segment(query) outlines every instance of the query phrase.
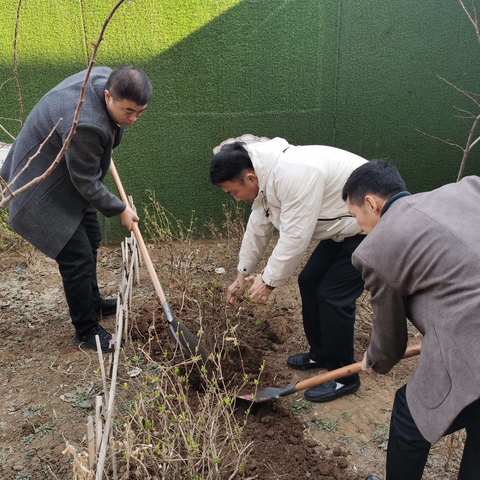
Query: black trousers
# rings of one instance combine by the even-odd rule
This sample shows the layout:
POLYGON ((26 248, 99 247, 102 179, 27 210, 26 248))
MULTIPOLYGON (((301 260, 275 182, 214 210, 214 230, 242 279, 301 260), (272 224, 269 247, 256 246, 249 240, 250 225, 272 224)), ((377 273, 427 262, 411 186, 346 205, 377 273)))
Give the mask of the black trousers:
POLYGON ((101 243, 102 233, 96 209, 90 208, 85 214, 79 226, 72 237, 55 259, 58 264, 70 313, 71 319, 77 333, 84 334, 98 322, 94 305, 100 299, 100 295, 97 283, 97 251, 101 243))
MULTIPOLYGON (((431 445, 420 433, 411 415, 406 398, 406 385, 397 391, 392 412, 389 439, 387 453, 386 480, 421 480, 431 445)), ((467 436, 458 477, 459 480, 478 480, 480 476, 480 399, 468 406, 459 414, 445 434, 450 434, 465 427, 467 436)))
MULTIPOLYGON (((346 238, 343 242, 336 242, 332 240, 322 240, 313 252, 306 265, 300 274, 298 280, 302 301, 303 324, 306 336, 310 346, 310 357, 325 366, 329 371, 354 363, 354 329, 356 300, 364 289, 364 283, 360 273, 352 266, 351 257, 353 252, 365 237, 364 234, 346 238)), ((356 374, 342 379, 341 383, 348 384, 357 382, 360 377, 356 374)))

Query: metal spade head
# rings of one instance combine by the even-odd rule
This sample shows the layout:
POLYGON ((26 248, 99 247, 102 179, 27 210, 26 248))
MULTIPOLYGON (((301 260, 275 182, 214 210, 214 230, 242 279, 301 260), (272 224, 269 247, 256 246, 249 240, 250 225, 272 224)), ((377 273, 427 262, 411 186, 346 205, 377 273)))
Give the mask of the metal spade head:
POLYGON ((208 357, 207 353, 200 344, 198 338, 189 331, 187 327, 174 316, 169 321, 169 333, 172 340, 177 344, 178 344, 186 356, 192 358, 200 356, 203 364, 206 364, 208 357))
POLYGON ((264 403, 271 400, 280 398, 294 393, 296 382, 283 388, 268 387, 253 394, 241 395, 236 397, 236 398, 248 401, 255 403, 264 403))

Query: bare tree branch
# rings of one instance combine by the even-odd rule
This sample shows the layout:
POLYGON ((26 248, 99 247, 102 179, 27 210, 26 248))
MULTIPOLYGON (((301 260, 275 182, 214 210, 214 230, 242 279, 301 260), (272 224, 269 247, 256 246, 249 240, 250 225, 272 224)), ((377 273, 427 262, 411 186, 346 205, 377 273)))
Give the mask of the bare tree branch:
POLYGON ((450 140, 445 140, 427 133, 420 130, 416 129, 416 131, 428 137, 433 138, 442 142, 449 145, 454 146, 462 150, 463 154, 459 172, 457 178, 457 182, 463 178, 468 156, 470 152, 476 144, 480 141, 480 137, 473 140, 476 130, 480 121, 480 115, 476 116, 470 131, 465 147, 462 147, 450 140))
POLYGON ((469 92, 461 89, 452 83, 440 76, 437 77, 452 87, 456 90, 464 95, 474 102, 478 107, 480 107, 480 103, 474 98, 473 94, 472 94, 469 92))
MULTIPOLYGON (((0 124, 0 129, 4 131, 12 140, 15 140, 15 138, 4 126, 0 124)), ((19 119, 15 119, 4 117, 0 117, 0 121, 1 120, 13 121, 21 123, 21 120, 19 119)))
POLYGON ((1 90, 4 86, 5 84, 11 80, 12 80, 11 78, 7 78, 7 79, 3 81, 3 82, 0 86, 0 92, 1 90))
POLYGON ((474 2, 474 0, 472 0, 473 18, 465 6, 463 0, 459 0, 459 4, 460 3, 470 22, 471 22, 475 29, 478 41, 480 44, 480 33, 477 15, 476 8, 474 2))
MULTIPOLYGON (((105 31, 115 12, 126 0, 119 0, 110 13, 103 25, 97 42, 92 44, 94 47, 85 78, 81 88, 80 97, 75 111, 73 123, 69 133, 61 149, 50 166, 42 175, 37 177, 22 187, 14 191, 10 190, 13 183, 18 179, 19 175, 5 188, 1 192, 1 196, 0 207, 6 205, 11 199, 47 178, 57 166, 63 157, 72 139, 75 134, 81 109, 84 102, 85 91, 96 57, 99 47, 104 38, 105 31), (5 196, 9 191, 10 195, 5 196)), ((21 174, 30 163, 40 152, 43 145, 50 137, 58 126, 60 119, 34 155, 28 160, 27 165, 20 173, 21 174)))
POLYGON ((15 80, 17 88, 18 98, 20 110, 20 122, 23 127, 24 121, 23 103, 22 99, 18 73, 17 62, 17 51, 18 29, 19 25, 20 11, 22 0, 19 0, 17 11, 15 33, 14 37, 13 56, 13 67, 15 76, 15 80))
POLYGON ((19 122, 20 124, 21 120, 19 119, 12 118, 6 117, 0 117, 0 120, 4 120, 11 121, 19 122))
POLYGON ((459 145, 450 140, 441 139, 441 138, 435 136, 422 131, 418 129, 414 129, 418 132, 426 136, 440 141, 449 145, 457 147, 463 151, 464 151, 463 147, 462 147, 459 145))
MULTIPOLYGON (((0 129, 8 135, 11 139, 15 140, 15 138, 4 126, 0 124, 0 129)), ((5 120, 19 122, 21 125, 23 120, 19 119, 15 119, 0 117, 0 120, 5 120)), ((7 78, 0 86, 0 92, 7 83, 8 82, 12 80, 12 78, 7 78)), ((17 88, 19 88, 19 86, 17 83, 17 88)))
POLYGON ((467 141, 461 163, 457 179, 457 181, 461 180, 463 177, 468 157, 471 150, 475 145, 478 141, 480 137, 473 141, 472 140, 474 136, 477 127, 480 121, 480 115, 478 115, 472 125, 467 141))
POLYGON ((36 156, 38 156, 46 142, 50 139, 56 129, 63 118, 60 118, 49 134, 41 144, 34 155, 30 157, 25 165, 18 173, 14 178, 6 187, 1 193, 0 208, 11 200, 11 199, 29 189, 33 186, 39 183, 45 179, 54 169, 58 165, 54 161, 47 170, 40 176, 36 177, 32 180, 23 186, 16 190, 12 192, 11 188, 10 188, 21 175, 30 165, 36 156), (9 196, 5 197, 5 192, 10 192, 9 196))
POLYGON ((6 133, 12 140, 15 140, 15 137, 9 132, 0 124, 0 129, 6 133))
POLYGON ((468 118, 475 119, 476 117, 477 116, 473 113, 467 110, 454 106, 453 108, 458 111, 461 112, 468 114, 468 116, 464 116, 456 115, 456 118, 468 118))
POLYGON ((477 139, 473 141, 470 145, 470 150, 480 141, 480 137, 477 138, 477 139))
MULTIPOLYGON (((445 140, 424 132, 417 129, 418 132, 447 144, 461 149, 463 153, 461 163, 456 181, 462 180, 464 174, 468 157, 470 152, 476 144, 480 142, 480 136, 474 140, 475 132, 480 122, 480 115, 471 112, 454 106, 454 109, 468 115, 456 115, 457 118, 468 119, 473 119, 473 123, 470 130, 465 147, 462 147, 450 140, 445 140)), ((477 39, 480 44, 480 31, 476 8, 474 0, 471 0, 473 14, 470 14, 465 5, 463 0, 458 0, 469 20, 475 28, 477 39)), ((474 97, 480 97, 479 94, 472 93, 462 89, 440 76, 438 76, 441 80, 468 98, 478 107, 480 107, 480 102, 474 97)))

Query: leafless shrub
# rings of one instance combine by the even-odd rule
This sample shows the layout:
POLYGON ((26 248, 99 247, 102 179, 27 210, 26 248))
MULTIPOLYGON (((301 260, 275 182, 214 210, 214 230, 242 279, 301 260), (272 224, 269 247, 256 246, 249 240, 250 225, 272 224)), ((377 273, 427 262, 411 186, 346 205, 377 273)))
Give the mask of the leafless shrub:
POLYGON ((241 472, 252 445, 242 439, 242 433, 249 411, 245 411, 242 420, 234 411, 236 390, 229 391, 230 387, 223 379, 221 362, 222 352, 210 358, 208 368, 200 368, 186 360, 177 363, 161 364, 151 359, 144 349, 135 359, 145 358, 140 377, 124 386, 136 392, 135 398, 130 402, 129 410, 116 434, 116 438, 121 438, 116 447, 124 461, 118 467, 127 476, 133 473, 141 478, 178 479, 232 479, 241 472), (200 375, 203 385, 200 391, 194 391, 191 384, 191 375, 200 375))

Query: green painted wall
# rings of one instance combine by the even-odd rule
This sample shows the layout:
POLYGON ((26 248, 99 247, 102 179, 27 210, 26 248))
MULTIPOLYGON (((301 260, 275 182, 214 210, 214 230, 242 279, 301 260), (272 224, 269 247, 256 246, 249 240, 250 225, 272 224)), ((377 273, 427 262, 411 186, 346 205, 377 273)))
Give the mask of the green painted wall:
MULTIPOLYGON (((382 0, 138 0, 121 6, 109 26, 97 60, 97 65, 137 64, 151 76, 155 95, 146 113, 126 134, 114 157, 126 189, 140 210, 147 201, 146 190, 152 190, 169 211, 187 222, 193 209, 202 224, 213 218, 221 222, 221 203, 227 200, 223 192, 209 185, 208 172, 212 148, 224 139, 246 133, 268 136, 283 136, 295 144, 323 143, 347 149, 369 158, 385 158, 398 165, 412 191, 426 190, 456 179, 461 151, 419 134, 416 129, 465 143, 470 123, 454 118, 453 105, 473 110, 461 95, 436 78, 440 74, 465 90, 476 91, 480 74, 476 60, 480 50, 473 29, 456 0, 436 0, 389 2, 382 0)), ((26 113, 46 91, 65 77, 85 67, 102 24, 115 2, 108 0, 22 0, 18 49, 19 73, 26 113)), ((12 69, 12 56, 17 0, 3 0, 0 7, 0 117, 18 118, 18 103, 12 69)), ((118 240, 124 234, 117 221, 112 221, 110 240, 118 240)), ((468 173, 479 174, 477 153, 471 157, 468 173)), ((16 134, 18 123, 1 119, 0 123, 16 134)), ((0 130, 0 142, 9 140, 0 130)))

